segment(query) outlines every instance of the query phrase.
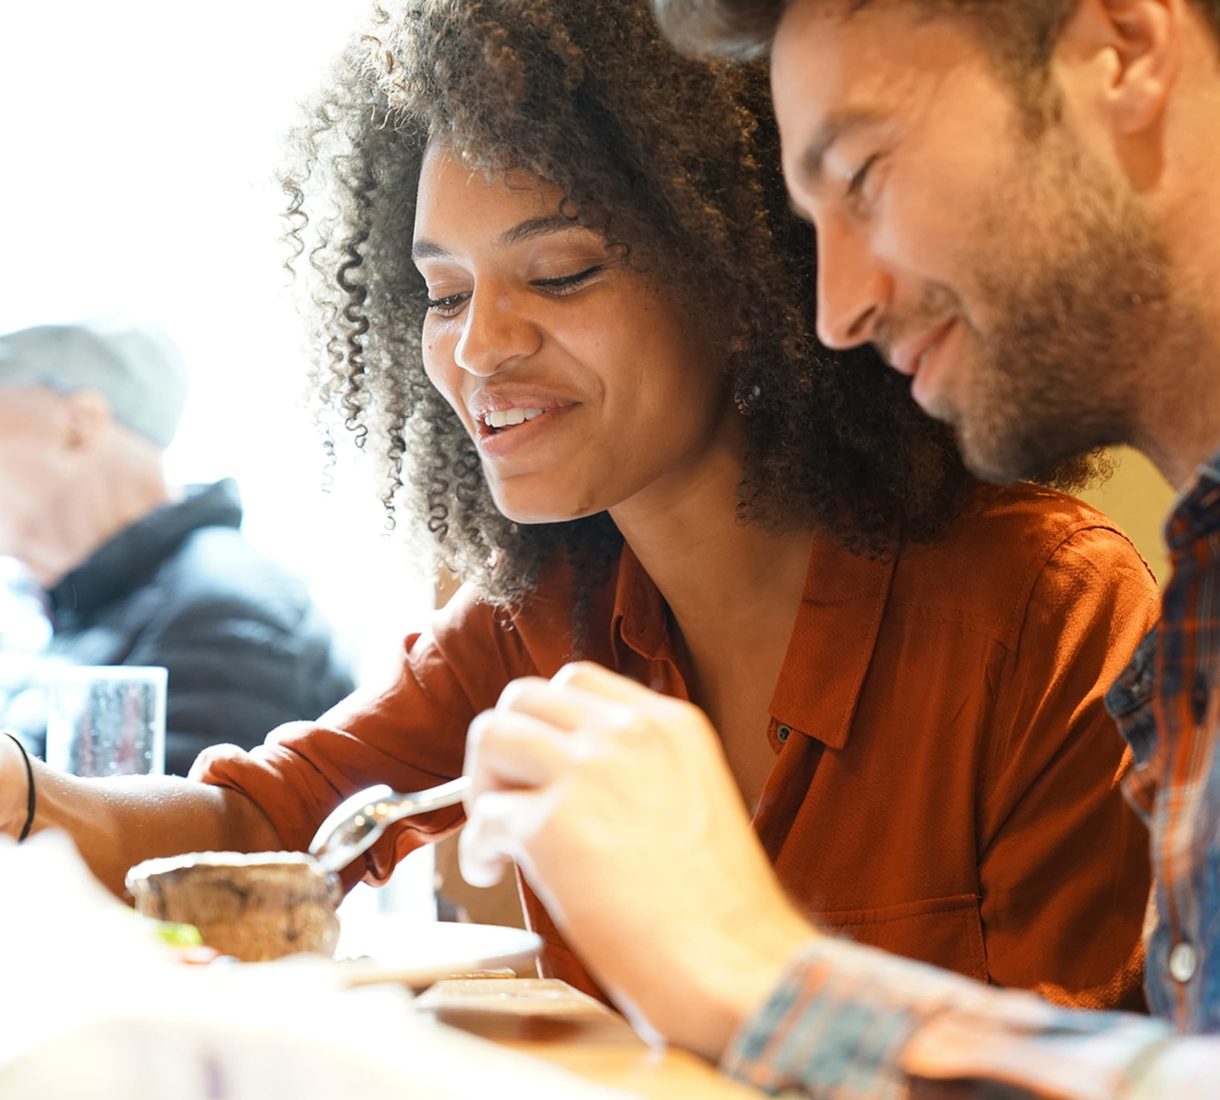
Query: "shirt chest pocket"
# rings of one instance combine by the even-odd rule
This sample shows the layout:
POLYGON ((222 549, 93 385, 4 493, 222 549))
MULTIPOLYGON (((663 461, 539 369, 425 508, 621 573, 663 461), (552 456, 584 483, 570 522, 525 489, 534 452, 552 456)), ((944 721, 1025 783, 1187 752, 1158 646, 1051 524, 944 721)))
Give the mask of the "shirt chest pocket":
POLYGON ((841 935, 860 943, 880 948, 892 953, 952 970, 980 981, 989 981, 985 944, 977 894, 964 894, 870 909, 831 911, 811 914, 813 920, 826 932, 841 935))

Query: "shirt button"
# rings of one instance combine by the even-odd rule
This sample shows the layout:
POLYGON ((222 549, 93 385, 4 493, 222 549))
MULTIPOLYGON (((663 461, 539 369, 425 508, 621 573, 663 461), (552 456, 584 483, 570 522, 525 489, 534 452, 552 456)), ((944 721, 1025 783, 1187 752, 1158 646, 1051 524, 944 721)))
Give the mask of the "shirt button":
POLYGON ((1174 946, 1169 957, 1169 970, 1171 975, 1177 982, 1185 984, 1191 980, 1196 972, 1198 960, 1196 949, 1190 943, 1182 942, 1174 946))
POLYGON ((778 740, 782 743, 786 743, 792 731, 790 726, 786 725, 781 725, 777 727, 776 735, 778 740))

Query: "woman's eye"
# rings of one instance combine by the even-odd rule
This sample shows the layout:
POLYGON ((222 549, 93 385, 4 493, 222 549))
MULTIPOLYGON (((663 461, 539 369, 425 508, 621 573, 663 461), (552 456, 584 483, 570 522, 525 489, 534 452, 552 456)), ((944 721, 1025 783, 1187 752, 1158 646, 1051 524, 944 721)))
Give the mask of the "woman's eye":
POLYGON ((533 280, 532 285, 557 295, 577 289, 590 279, 604 270, 606 264, 600 263, 570 275, 533 280))
POLYGON ((433 298, 429 296, 426 300, 427 310, 445 316, 451 316, 457 313, 469 298, 469 293, 464 292, 456 294, 433 298))
MULTIPOLYGON (((600 263, 568 275, 531 280, 531 285, 553 296, 561 296, 575 291, 602 271, 608 265, 600 263)), ((453 294, 426 298, 426 305, 429 312, 445 317, 456 316, 471 298, 471 292, 465 291, 453 294)))

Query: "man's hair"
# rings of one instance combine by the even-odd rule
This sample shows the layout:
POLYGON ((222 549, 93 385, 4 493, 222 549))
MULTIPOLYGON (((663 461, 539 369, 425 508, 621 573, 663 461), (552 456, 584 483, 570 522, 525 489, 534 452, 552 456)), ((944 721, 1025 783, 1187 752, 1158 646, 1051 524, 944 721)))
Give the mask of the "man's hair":
POLYGON ((495 509, 474 443, 424 372, 420 346, 427 291, 410 258, 420 165, 430 139, 446 144, 492 178, 524 169, 558 186, 567 212, 622 251, 628 263, 675 298, 696 326, 713 317, 725 330, 726 365, 709 364, 706 386, 723 388, 743 412, 745 470, 740 499, 741 518, 775 527, 815 524, 857 551, 884 552, 896 537, 935 537, 972 487, 949 431, 925 417, 910 399, 908 384, 867 348, 835 360, 814 342, 813 232, 788 210, 765 71, 759 66, 726 67, 678 56, 660 35, 646 0, 408 0, 349 46, 293 143, 293 162, 284 174, 290 231, 315 310, 319 356, 313 376, 327 430, 336 420, 381 457, 390 521, 401 511, 427 525, 443 562, 497 602, 511 604, 533 589, 546 562, 565 556, 581 578, 605 577, 622 543, 605 514, 561 523, 522 526, 495 509))
MULTIPOLYGON (((849 0, 849 13, 887 3, 912 5, 936 14, 953 13, 972 17, 984 45, 1016 75, 1026 77, 1044 70, 1062 28, 1077 8, 1079 0, 849 0)), ((678 47, 693 55, 714 56, 744 60, 767 52, 790 0, 651 0, 661 28, 678 47)), ((1220 36, 1220 0, 1192 0, 1215 31, 1220 36)))
POLYGON ((679 49, 693 56, 722 57, 741 61, 767 53, 789 0, 651 0, 655 15, 664 33, 679 49))

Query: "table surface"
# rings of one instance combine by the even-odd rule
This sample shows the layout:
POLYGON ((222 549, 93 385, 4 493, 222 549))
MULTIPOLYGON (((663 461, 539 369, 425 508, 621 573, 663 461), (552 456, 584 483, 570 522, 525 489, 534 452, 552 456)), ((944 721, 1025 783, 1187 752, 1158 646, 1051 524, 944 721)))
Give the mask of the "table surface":
POLYGON ((558 980, 512 978, 451 979, 437 983, 415 1001, 419 1011, 433 1016, 437 1021, 567 1070, 589 1082, 621 1090, 636 1096, 666 1100, 755 1100, 763 1094, 730 1079, 693 1054, 676 1048, 655 1048, 643 1041, 620 1015, 558 980))

